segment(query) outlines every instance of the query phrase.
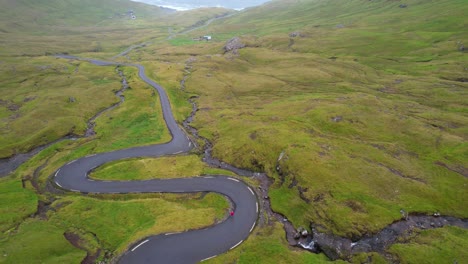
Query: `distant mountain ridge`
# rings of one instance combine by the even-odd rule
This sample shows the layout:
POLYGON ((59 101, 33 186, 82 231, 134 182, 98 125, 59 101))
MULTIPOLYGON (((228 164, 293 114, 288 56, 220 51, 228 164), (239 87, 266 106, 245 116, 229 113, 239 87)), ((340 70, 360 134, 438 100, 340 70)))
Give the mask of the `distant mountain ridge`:
POLYGON ((131 0, 136 2, 140 2, 152 5, 160 6, 168 8, 175 9, 180 11, 204 7, 222 7, 226 8, 239 10, 247 7, 256 6, 269 1, 267 0, 240 0, 232 1, 210 0, 170 0, 172 1, 164 0, 131 0))
POLYGON ((21 31, 27 31, 29 27, 40 26, 52 26, 56 27, 65 26, 91 26, 95 24, 111 18, 126 18, 129 11, 133 11, 137 17, 150 18, 167 13, 169 10, 158 7, 147 5, 127 0, 99 0, 101 1, 85 0, 80 1, 72 0, 42 0, 38 1, 30 0, 0 0, 0 30, 4 32, 21 31))

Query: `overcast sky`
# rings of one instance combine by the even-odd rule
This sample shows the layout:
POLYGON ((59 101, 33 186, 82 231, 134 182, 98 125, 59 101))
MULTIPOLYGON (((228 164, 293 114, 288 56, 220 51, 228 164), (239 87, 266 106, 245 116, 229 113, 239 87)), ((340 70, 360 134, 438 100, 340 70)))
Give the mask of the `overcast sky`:
POLYGON ((201 7, 224 7, 234 9, 241 9, 247 7, 259 5, 268 1, 269 0, 131 0, 133 1, 167 7, 179 10, 186 10, 201 7))

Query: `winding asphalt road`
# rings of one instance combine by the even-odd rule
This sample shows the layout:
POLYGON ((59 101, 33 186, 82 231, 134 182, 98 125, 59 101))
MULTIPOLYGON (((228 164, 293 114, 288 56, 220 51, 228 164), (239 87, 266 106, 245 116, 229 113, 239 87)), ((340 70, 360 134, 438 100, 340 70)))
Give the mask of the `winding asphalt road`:
MULTIPOLYGON (((140 78, 158 91, 165 121, 172 136, 170 143, 132 148, 117 151, 92 155, 69 162, 56 171, 54 181, 60 188, 75 192, 90 193, 149 193, 162 192, 179 193, 202 192, 215 192, 227 196, 235 206, 235 215, 212 227, 181 233, 168 233, 149 237, 137 242, 120 259, 118 263, 196 263, 216 256, 238 246, 242 241, 246 239, 255 226, 259 209, 256 195, 250 187, 240 180, 221 175, 217 175, 193 178, 137 181, 96 181, 88 178, 88 173, 95 168, 111 161, 137 157, 157 157, 187 152, 193 148, 191 141, 177 124, 173 116, 167 95, 163 88, 146 76, 142 65, 126 64, 138 68, 140 78)), ((118 63, 87 59, 80 59, 76 57, 63 55, 58 58, 89 61, 94 64, 102 66, 120 65, 118 63)))

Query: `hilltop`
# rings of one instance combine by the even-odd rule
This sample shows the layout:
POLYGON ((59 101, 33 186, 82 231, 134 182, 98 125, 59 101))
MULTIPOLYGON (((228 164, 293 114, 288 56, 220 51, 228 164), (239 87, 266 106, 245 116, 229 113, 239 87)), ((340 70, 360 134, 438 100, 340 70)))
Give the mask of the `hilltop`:
POLYGON ((2 0, 0 4, 3 8, 0 12, 3 32, 13 32, 24 31, 37 34, 35 31, 50 27, 56 30, 64 29, 72 27, 77 28, 82 27, 93 26, 99 23, 103 23, 107 25, 111 23, 118 23, 122 20, 128 20, 132 18, 130 13, 134 13, 137 18, 144 19, 154 19, 170 12, 168 9, 164 9, 154 6, 150 6, 135 2, 122 0, 105 0, 96 2, 91 0, 79 1, 68 0, 62 1, 56 0, 42 1, 22 0, 18 1, 10 0, 2 0))

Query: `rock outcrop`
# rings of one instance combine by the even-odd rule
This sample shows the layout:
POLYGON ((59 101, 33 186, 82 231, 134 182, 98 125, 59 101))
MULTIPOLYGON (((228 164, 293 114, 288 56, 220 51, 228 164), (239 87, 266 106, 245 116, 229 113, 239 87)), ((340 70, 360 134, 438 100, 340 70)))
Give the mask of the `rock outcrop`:
POLYGON ((231 39, 230 39, 223 48, 225 53, 226 53, 230 52, 234 54, 238 54, 238 50, 246 47, 246 46, 241 40, 239 37, 235 37, 231 39))

